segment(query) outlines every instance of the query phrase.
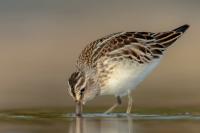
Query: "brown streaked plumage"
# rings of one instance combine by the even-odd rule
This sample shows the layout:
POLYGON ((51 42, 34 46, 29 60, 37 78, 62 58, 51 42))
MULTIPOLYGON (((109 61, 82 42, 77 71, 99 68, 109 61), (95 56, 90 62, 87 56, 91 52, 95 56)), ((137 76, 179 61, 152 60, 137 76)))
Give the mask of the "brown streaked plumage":
MULTIPOLYGON (((115 95, 119 99, 123 96, 128 94, 156 67, 164 53, 166 49, 176 41, 187 29, 190 25, 184 25, 171 31, 155 33, 149 32, 120 32, 109 35, 95 41, 87 45, 80 55, 77 62, 77 72, 73 73, 69 79, 69 92, 76 102, 80 105, 84 104, 98 95, 115 95)), ((126 113, 130 113, 132 103, 129 102, 129 106, 126 113)), ((109 112, 118 105, 116 103, 108 112, 109 112)), ((79 114, 81 112, 76 112, 79 114)), ((128 101, 132 101, 131 99, 128 101)))

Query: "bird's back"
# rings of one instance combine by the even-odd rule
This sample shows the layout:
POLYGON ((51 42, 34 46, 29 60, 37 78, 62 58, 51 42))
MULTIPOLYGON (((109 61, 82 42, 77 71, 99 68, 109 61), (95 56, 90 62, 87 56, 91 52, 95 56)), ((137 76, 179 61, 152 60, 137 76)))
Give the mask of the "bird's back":
POLYGON ((120 32, 112 34, 109 35, 99 39, 87 45, 80 55, 77 62, 77 66, 80 68, 84 67, 95 68, 96 68, 98 62, 102 57, 106 57, 115 59, 119 59, 122 57, 132 61, 137 62, 141 64, 148 63, 152 62, 154 59, 158 59, 162 56, 164 51, 184 33, 189 26, 190 25, 184 25, 171 31, 155 33, 149 32, 120 32))

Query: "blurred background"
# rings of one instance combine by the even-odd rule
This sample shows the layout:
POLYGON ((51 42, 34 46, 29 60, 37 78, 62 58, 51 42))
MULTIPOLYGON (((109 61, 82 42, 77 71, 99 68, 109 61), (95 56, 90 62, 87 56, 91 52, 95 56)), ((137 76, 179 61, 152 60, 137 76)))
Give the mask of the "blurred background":
MULTIPOLYGON (((67 91, 67 86, 66 82, 71 73, 75 68, 75 63, 78 55, 85 45, 98 38, 114 32, 125 31, 146 31, 157 32, 170 30, 187 23, 191 25, 190 29, 178 40, 174 46, 169 49, 158 68, 133 92, 133 96, 135 107, 199 107, 200 103, 200 63, 199 59, 200 55, 199 33, 200 29, 200 19, 199 15, 200 9, 200 1, 196 0, 153 0, 149 1, 141 0, 101 0, 97 1, 91 0, 14 0, 1 0, 0 3, 0 95, 0 109, 33 108, 39 108, 70 107, 74 105, 72 100, 67 91)), ((88 103, 88 106, 109 106, 116 100, 111 96, 99 97, 88 103)))

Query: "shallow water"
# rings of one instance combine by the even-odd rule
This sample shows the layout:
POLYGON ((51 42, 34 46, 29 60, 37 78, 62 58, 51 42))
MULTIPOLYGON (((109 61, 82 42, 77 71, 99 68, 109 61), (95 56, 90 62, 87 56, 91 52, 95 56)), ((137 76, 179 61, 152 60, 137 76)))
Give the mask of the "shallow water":
POLYGON ((36 112, 4 112, 0 113, 0 132, 3 133, 46 133, 44 132, 52 133, 56 132, 57 133, 113 133, 169 133, 178 133, 176 132, 185 133, 200 133, 200 115, 183 114, 181 115, 165 115, 147 114, 149 115, 141 114, 134 114, 128 115, 121 113, 116 113, 107 115, 95 113, 85 114, 81 117, 75 117, 75 115, 70 113, 50 112, 36 112))

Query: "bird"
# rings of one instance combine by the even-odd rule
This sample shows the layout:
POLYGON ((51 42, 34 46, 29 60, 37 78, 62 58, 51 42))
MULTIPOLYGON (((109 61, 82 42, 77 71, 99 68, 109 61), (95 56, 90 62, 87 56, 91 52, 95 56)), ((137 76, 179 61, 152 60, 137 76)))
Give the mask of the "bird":
POLYGON ((130 32, 132 31, 125 32, 119 32, 108 35, 94 41, 88 44, 82 51, 79 56, 75 65, 76 69, 70 76, 68 80, 68 91, 74 100, 76 104, 76 115, 81 117, 83 110, 83 106, 89 101, 93 99, 98 96, 106 95, 110 95, 116 97, 116 101, 114 105, 109 108, 105 113, 109 113, 113 111, 116 107, 122 103, 122 96, 128 96, 128 104, 126 113, 130 115, 133 102, 132 98, 131 93, 137 86, 139 84, 157 67, 166 51, 178 38, 182 36, 185 31, 189 28, 189 24, 185 24, 175 29, 163 32, 130 32))

